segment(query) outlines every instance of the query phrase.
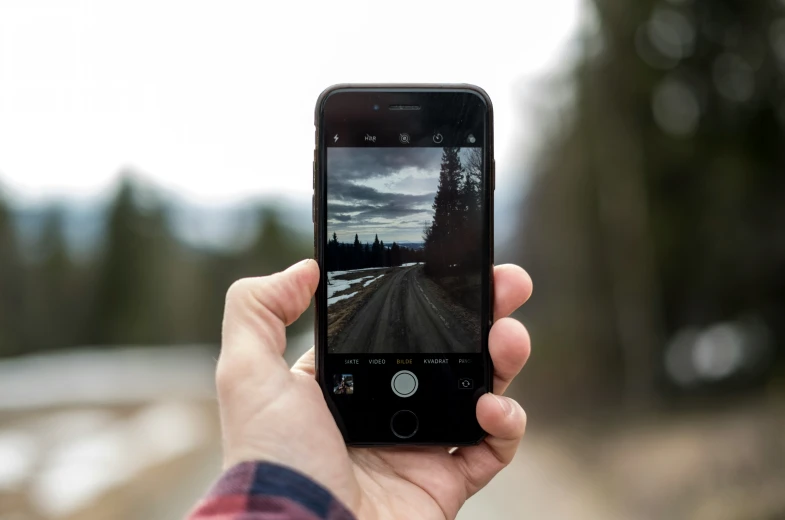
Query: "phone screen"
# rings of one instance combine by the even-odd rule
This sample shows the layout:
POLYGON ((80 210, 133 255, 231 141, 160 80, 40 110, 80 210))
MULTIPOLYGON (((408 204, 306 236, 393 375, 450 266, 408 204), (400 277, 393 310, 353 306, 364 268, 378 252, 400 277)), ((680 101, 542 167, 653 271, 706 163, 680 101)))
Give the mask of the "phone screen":
MULTIPOLYGON (((327 287, 328 353, 344 354, 455 354, 480 352, 481 271, 482 251, 479 245, 482 228, 482 147, 476 146, 415 146, 410 143, 406 133, 400 133, 400 147, 329 147, 327 151, 327 287)), ((444 141, 437 132, 431 139, 434 143, 444 141)), ((477 141, 473 134, 466 139, 477 141)))
POLYGON ((451 401, 471 401, 476 391, 485 388, 483 352, 487 344, 489 246, 486 112, 476 95, 410 94, 404 99, 356 94, 333 112, 328 110, 322 137, 324 147, 322 227, 324 300, 322 310, 326 309, 324 365, 333 399, 342 407, 390 406, 390 414, 398 407, 427 409, 451 401))

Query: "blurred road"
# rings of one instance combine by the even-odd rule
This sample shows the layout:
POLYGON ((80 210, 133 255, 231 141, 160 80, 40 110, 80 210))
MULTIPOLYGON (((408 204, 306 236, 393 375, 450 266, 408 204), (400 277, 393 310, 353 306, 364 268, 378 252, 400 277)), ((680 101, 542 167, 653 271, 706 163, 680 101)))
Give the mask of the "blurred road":
POLYGON ((458 353, 471 352, 473 348, 471 342, 466 341, 467 336, 462 329, 459 321, 434 292, 432 284, 425 283, 422 265, 401 268, 375 282, 375 292, 336 339, 331 351, 337 353, 458 353))
POLYGON ((603 497, 601 483, 593 480, 575 460, 557 432, 536 429, 528 432, 511 464, 496 477, 491 484, 467 501, 458 516, 458 520, 488 519, 499 520, 541 519, 546 520, 636 520, 644 517, 623 515, 617 505, 603 497))
MULTIPOLYGON (((220 473, 220 429, 213 381, 218 346, 181 346, 78 349, 0 360, 0 520, 167 520, 182 518, 220 473)), ((312 346, 312 333, 289 338, 285 357, 290 364, 312 346)))
MULTIPOLYGON (((220 430, 214 391, 215 349, 196 346, 65 352, 0 361, 0 520, 168 520, 182 517, 220 473, 220 430)), ((764 403, 740 403, 726 410, 688 415, 673 415, 615 424, 541 424, 535 417, 514 461, 491 484, 466 503, 458 519, 657 520, 661 518, 691 518, 699 520, 734 520, 740 518, 781 518, 776 514, 785 510, 785 482, 778 476, 785 453, 785 402, 772 401, 764 403)), ((311 346, 311 334, 289 339, 286 356, 290 363, 311 346)))

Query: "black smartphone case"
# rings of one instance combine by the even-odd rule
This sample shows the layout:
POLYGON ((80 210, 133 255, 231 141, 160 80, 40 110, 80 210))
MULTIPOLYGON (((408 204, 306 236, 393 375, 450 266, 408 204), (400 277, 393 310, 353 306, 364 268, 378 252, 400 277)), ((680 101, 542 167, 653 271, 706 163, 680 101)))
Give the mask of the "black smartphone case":
MULTIPOLYGON (((408 90, 419 91, 470 91, 482 97, 487 107, 487 136, 486 145, 490 168, 485 191, 486 220, 489 224, 487 253, 490 267, 488 290, 483 296, 484 302, 483 307, 488 309, 487 324, 488 332, 493 322, 494 280, 493 274, 494 258, 494 207, 495 173, 493 110, 491 99, 483 89, 471 84, 429 84, 425 83, 377 84, 350 83, 332 85, 324 90, 317 99, 314 112, 315 144, 313 166, 313 177, 312 218, 314 225, 314 257, 320 266, 320 279, 315 298, 315 376, 333 416, 348 446, 369 447, 398 445, 417 446, 455 446, 476 445, 483 441, 487 433, 470 441, 458 441, 447 439, 435 442, 401 442, 397 443, 366 441, 349 441, 340 413, 335 408, 329 394, 327 377, 324 364, 326 352, 326 327, 322 328, 321 322, 327 320, 327 308, 321 304, 326 301, 326 289, 327 275, 324 269, 326 244, 325 240, 326 230, 322 228, 326 223, 326 187, 323 179, 326 160, 324 147, 320 146, 323 107, 326 100, 330 95, 338 91, 354 89, 361 90, 375 89, 404 91, 408 90)), ((493 391, 493 365, 486 340, 482 354, 484 360, 486 384, 489 392, 493 391)))

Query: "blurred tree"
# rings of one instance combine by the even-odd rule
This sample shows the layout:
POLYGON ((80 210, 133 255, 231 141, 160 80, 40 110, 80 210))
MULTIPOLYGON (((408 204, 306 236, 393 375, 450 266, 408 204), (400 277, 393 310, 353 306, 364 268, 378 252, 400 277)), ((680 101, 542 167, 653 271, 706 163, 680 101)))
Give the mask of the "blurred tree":
POLYGON ((608 404, 625 401, 634 407, 653 403, 661 393, 664 352, 672 335, 687 325, 702 327, 750 313, 765 318, 778 345, 785 341, 780 318, 785 307, 785 188, 783 136, 785 79, 785 26, 782 3, 732 0, 694 0, 690 2, 595 0, 596 25, 588 24, 582 38, 585 50, 573 74, 573 102, 559 120, 562 124, 544 146, 524 208, 524 240, 521 253, 538 286, 537 296, 528 310, 538 342, 547 348, 539 376, 542 383, 560 373, 562 398, 608 404))
MULTIPOLYGON (((22 251, 15 234, 14 215, 0 198, 0 356, 69 346, 198 343, 219 344, 225 292, 231 283, 241 277, 265 275, 284 269, 296 261, 312 256, 310 237, 295 231, 283 223, 276 208, 263 203, 257 208, 257 235, 247 247, 234 250, 199 248, 182 241, 173 235, 168 224, 170 210, 154 188, 126 173, 105 214, 107 222, 99 253, 77 261, 70 257, 64 227, 64 210, 56 205, 47 209, 32 246, 22 251)), ((292 330, 296 333, 312 327, 310 311, 292 330)))
POLYGON ((169 286, 166 276, 165 260, 172 255, 173 240, 166 225, 164 213, 156 196, 151 189, 142 186, 126 174, 109 209, 104 248, 98 263, 98 274, 93 316, 90 322, 91 330, 85 335, 98 345, 166 343, 171 340, 169 323, 172 310, 165 305, 163 295, 169 286))
MULTIPOLYGON (((236 278, 248 276, 261 276, 271 274, 285 269, 293 263, 308 258, 313 258, 312 239, 285 225, 282 221, 276 208, 267 206, 261 206, 258 213, 259 229, 256 239, 248 250, 239 254, 240 269, 232 273, 230 279, 226 281, 219 300, 222 308, 223 302, 223 295, 231 282, 236 278)), ((313 326, 312 309, 298 321, 292 332, 301 332, 313 326)))
POLYGON ((328 271, 336 271, 341 269, 344 267, 338 267, 344 265, 345 261, 342 257, 339 244, 336 233, 334 232, 331 239, 327 243, 326 259, 327 265, 326 267, 328 271))
POLYGON ((248 250, 240 255, 243 265, 243 276, 258 276, 270 274, 284 269, 296 261, 313 256, 313 252, 308 250, 309 240, 288 227, 281 221, 278 211, 273 207, 261 206, 258 211, 258 218, 259 226, 256 238, 248 250))
POLYGON ((382 250, 378 236, 376 233, 375 239, 371 247, 371 260, 374 265, 381 265, 382 257, 382 250))
POLYGON ((390 252, 390 266, 400 266, 402 262, 401 261, 401 257, 400 246, 394 241, 391 247, 390 252))
POLYGON ((44 217, 42 228, 37 240, 33 247, 32 257, 25 270, 26 304, 24 309, 25 319, 25 344, 27 350, 39 350, 60 348, 73 346, 79 342, 80 325, 83 318, 81 300, 83 296, 75 292, 76 267, 70 259, 65 235, 63 210, 56 205, 48 209, 44 217))
POLYGON ((351 268, 354 269, 358 268, 360 266, 361 260, 363 253, 362 246, 358 238, 358 234, 355 234, 355 237, 353 245, 353 250, 352 263, 351 268))
POLYGON ((3 192, 0 188, 0 356, 17 354, 22 352, 23 347, 22 328, 22 313, 23 299, 22 274, 20 254, 13 221, 3 192))
POLYGON ((463 249, 460 243, 462 236, 465 213, 462 208, 461 185, 463 174, 458 148, 444 147, 440 168, 439 182, 433 204, 434 214, 432 223, 424 231, 425 271, 431 275, 440 276, 445 274, 449 265, 456 263, 459 258, 458 253, 463 249))
MULTIPOLYGON (((464 172, 463 181, 460 187, 460 209, 463 213, 463 220, 461 226, 463 232, 462 243, 480 245, 482 224, 482 203, 480 189, 482 177, 482 148, 467 148, 464 162, 463 160, 464 172)), ((477 248, 462 248, 463 257, 461 263, 465 271, 472 272, 480 266, 481 257, 477 252, 477 248)))

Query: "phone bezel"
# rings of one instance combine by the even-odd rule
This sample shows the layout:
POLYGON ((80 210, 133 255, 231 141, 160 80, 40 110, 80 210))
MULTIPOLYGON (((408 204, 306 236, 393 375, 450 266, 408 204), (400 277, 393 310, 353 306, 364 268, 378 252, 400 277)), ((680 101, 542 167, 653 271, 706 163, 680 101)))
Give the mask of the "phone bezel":
MULTIPOLYGON (((467 84, 339 84, 326 88, 317 99, 314 122, 316 130, 313 175, 314 190, 313 207, 314 235, 314 255, 321 268, 325 265, 326 235, 326 185, 324 181, 326 158, 326 147, 324 141, 324 110, 327 100, 336 93, 351 92, 363 93, 404 94, 408 99, 419 94, 448 93, 472 94, 481 97, 485 107, 484 166, 485 221, 487 225, 484 250, 487 257, 487 290, 483 292, 484 330, 489 331, 493 321, 493 266, 494 262, 493 243, 493 194, 495 187, 495 171, 493 137, 493 110, 490 98, 482 88, 467 84)), ((350 438, 339 411, 336 407, 330 391, 331 384, 325 372, 327 315, 326 310, 326 274, 323 268, 316 294, 315 333, 315 358, 316 378, 323 392, 326 401, 347 443, 354 446, 411 445, 442 445, 457 446, 478 444, 486 437, 484 432, 470 438, 457 437, 426 441, 416 439, 391 442, 381 442, 371 439, 366 440, 350 438)), ((483 339, 482 357, 485 388, 492 392, 493 376, 493 364, 488 350, 487 333, 483 339)))

